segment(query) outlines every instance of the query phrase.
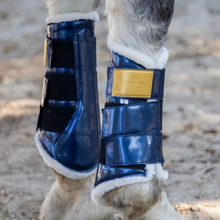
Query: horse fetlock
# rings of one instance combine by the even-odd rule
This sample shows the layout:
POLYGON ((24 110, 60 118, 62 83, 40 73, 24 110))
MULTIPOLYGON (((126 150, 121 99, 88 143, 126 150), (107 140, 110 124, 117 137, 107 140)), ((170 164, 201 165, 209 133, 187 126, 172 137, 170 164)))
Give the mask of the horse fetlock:
POLYGON ((111 207, 113 207, 115 213, 119 219, 128 220, 139 220, 144 219, 145 214, 150 210, 153 205, 157 203, 160 199, 161 198, 162 186, 161 182, 155 178, 152 179, 154 180, 147 182, 143 183, 139 183, 128 185, 118 188, 115 189, 109 192, 104 195, 105 199, 107 200, 111 207))

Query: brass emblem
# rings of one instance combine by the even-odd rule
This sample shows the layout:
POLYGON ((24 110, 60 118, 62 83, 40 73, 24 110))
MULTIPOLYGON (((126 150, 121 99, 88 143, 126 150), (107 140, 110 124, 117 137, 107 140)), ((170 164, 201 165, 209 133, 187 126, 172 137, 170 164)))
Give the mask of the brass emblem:
POLYGON ((115 69, 114 72, 112 95, 115 96, 128 97, 151 98, 152 87, 153 81, 153 76, 154 72, 153 70, 149 70, 123 69, 115 69))

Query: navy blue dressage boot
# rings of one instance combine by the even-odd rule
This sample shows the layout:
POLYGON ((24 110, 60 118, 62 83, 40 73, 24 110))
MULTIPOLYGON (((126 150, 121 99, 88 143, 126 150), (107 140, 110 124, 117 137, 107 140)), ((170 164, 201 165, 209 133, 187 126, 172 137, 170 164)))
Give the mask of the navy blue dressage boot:
POLYGON ((47 37, 45 43, 45 59, 46 73, 44 78, 42 99, 40 107, 40 111, 35 139, 38 149, 46 164, 68 178, 78 179, 87 177, 96 171, 100 148, 100 123, 98 93, 97 83, 96 60, 96 39, 94 35, 94 21, 98 19, 98 14, 92 11, 87 18, 80 17, 80 13, 76 13, 76 16, 71 20, 70 14, 50 17, 47 20, 47 37))
POLYGON ((149 181, 155 175, 162 179, 167 179, 167 172, 163 170, 162 165, 164 161, 162 150, 162 109, 164 89, 164 85, 165 69, 148 69, 112 51, 110 66, 107 70, 106 100, 105 107, 102 111, 103 117, 101 146, 99 162, 96 178, 95 187, 92 193, 93 200, 98 204, 102 206, 108 206, 104 199, 103 195, 113 189, 119 187, 130 184, 149 181))

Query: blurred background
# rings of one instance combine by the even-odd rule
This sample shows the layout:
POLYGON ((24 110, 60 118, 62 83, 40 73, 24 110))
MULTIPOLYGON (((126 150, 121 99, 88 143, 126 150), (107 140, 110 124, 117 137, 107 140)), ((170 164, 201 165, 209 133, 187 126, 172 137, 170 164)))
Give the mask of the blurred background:
MULTIPOLYGON (((165 167, 170 173, 170 177, 165 183, 165 189, 175 209, 185 216, 189 220, 220 220, 220 96, 220 0, 176 0, 174 17, 170 29, 166 45, 170 52, 170 59, 167 66, 164 108, 164 153, 166 161, 165 167)), ((35 147, 34 136, 41 95, 42 83, 44 73, 43 60, 43 52, 44 40, 46 32, 45 21, 47 14, 43 0, 32 1, 28 0, 0 0, 0 148, 0 220, 14 219, 19 220, 39 220, 39 210, 45 196, 54 180, 50 170, 44 163, 35 147)), ((110 55, 106 45, 107 23, 102 14, 104 9, 104 0, 97 9, 101 16, 100 22, 97 24, 96 33, 98 40, 98 64, 100 96, 101 106, 103 106, 106 77, 106 68, 109 62, 110 55)))

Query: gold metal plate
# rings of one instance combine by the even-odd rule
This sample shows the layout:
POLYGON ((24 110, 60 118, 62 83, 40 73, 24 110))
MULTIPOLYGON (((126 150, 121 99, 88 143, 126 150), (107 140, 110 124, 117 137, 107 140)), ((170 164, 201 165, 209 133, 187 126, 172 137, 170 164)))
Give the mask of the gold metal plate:
POLYGON ((115 69, 114 72, 113 86, 112 93, 113 96, 132 97, 146 98, 150 98, 151 96, 153 80, 153 76, 154 72, 153 70, 143 70, 123 69, 115 69))
POLYGON ((48 65, 47 64, 47 39, 45 39, 44 52, 44 66, 48 65))

